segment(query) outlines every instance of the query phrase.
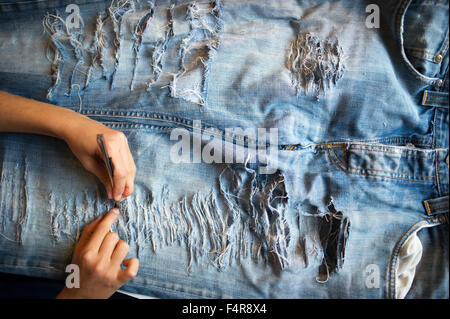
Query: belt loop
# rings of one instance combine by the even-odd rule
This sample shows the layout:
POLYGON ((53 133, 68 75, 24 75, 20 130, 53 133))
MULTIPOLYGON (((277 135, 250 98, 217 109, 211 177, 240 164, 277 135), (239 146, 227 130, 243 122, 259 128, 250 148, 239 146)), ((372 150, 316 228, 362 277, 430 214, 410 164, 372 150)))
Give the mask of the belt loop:
POLYGON ((447 213, 448 215, 449 209, 449 197, 448 195, 446 196, 430 199, 423 201, 424 207, 426 211, 426 214, 431 216, 434 215, 438 214, 447 213))
POLYGON ((449 96, 448 92, 443 92, 431 91, 425 90, 423 96, 421 103, 422 105, 427 106, 435 106, 440 107, 449 108, 449 96))

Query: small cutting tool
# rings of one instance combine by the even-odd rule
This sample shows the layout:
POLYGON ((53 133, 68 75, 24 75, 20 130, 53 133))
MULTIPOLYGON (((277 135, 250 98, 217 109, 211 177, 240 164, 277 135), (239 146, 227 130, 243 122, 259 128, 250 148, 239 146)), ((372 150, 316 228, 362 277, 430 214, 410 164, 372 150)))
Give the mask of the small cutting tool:
MULTIPOLYGON (((106 146, 103 134, 98 134, 97 137, 97 142, 103 155, 103 157, 108 173, 112 187, 114 187, 114 166, 112 162, 112 158, 110 157, 109 156, 106 146)), ((120 208, 120 202, 116 201, 115 202, 115 208, 120 208)))

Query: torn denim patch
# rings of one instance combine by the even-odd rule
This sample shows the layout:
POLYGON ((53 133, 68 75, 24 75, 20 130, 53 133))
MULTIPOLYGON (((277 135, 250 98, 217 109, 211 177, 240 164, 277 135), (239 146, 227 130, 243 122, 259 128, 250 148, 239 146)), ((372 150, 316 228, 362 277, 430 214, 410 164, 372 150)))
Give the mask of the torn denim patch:
POLYGON ((340 78, 342 78, 345 69, 343 62, 343 50, 337 40, 322 39, 310 33, 298 34, 291 44, 289 55, 286 65, 291 73, 292 80, 292 84, 296 89, 298 94, 301 89, 306 93, 311 93, 318 99, 320 94, 332 85, 335 85, 340 78))
POLYGON ((332 200, 331 200, 327 207, 328 212, 324 213, 320 212, 317 207, 308 205, 308 212, 302 212, 299 218, 304 220, 299 222, 301 229, 303 225, 306 229, 303 230, 298 243, 298 251, 302 256, 307 267, 308 265, 310 256, 314 256, 321 258, 321 263, 318 270, 316 281, 320 283, 326 283, 331 275, 343 267, 345 254, 345 249, 349 235, 350 225, 350 219, 341 212, 336 210, 332 200))
POLYGON ((131 0, 113 0, 106 10, 97 14, 95 21, 87 22, 93 31, 92 35, 84 32, 90 28, 71 28, 57 12, 45 16, 43 21, 44 29, 50 37, 47 57, 51 63, 52 83, 46 96, 50 101, 61 82, 63 67, 71 68, 71 76, 65 96, 71 96, 74 88, 79 95, 98 79, 94 74, 101 71, 102 78, 109 81, 111 91, 119 83, 123 84, 128 75, 118 75, 119 67, 128 68, 130 73, 129 82, 130 92, 138 88, 146 88, 148 92, 163 74, 164 62, 170 48, 176 48, 179 69, 175 72, 166 71, 165 83, 160 88, 167 88, 171 97, 184 99, 199 105, 205 105, 208 86, 208 77, 212 61, 219 46, 219 34, 222 29, 221 13, 222 9, 221 1, 193 2, 176 6, 172 3, 166 7, 156 7, 154 1, 141 5, 131 0), (177 19, 185 18, 189 27, 183 38, 174 36, 174 11, 177 7, 177 19), (148 68, 148 72, 144 72, 144 68, 148 68))
POLYGON ((221 1, 217 0, 206 4, 194 2, 188 6, 187 17, 190 23, 190 31, 187 37, 182 40, 179 48, 180 64, 180 72, 174 74, 169 87, 171 96, 177 98, 182 98, 200 105, 206 105, 206 98, 208 78, 211 62, 219 46, 219 33, 222 29, 221 12, 221 1))

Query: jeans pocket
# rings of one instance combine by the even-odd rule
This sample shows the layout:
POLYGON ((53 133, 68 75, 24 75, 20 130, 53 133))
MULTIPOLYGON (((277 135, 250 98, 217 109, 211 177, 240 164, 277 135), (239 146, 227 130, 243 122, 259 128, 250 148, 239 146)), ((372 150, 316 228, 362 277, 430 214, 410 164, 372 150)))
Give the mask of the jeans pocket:
POLYGON ((448 5, 448 1, 443 0, 437 1, 429 1, 405 0, 400 6, 398 13, 397 30, 400 41, 402 57, 410 70, 418 79, 430 85, 442 86, 442 81, 438 81, 443 69, 447 68, 448 60, 448 54, 449 37, 448 33, 449 21, 448 16, 449 10, 448 5))
MULTIPOLYGON (((424 272, 424 269, 420 269, 422 263, 428 264, 430 256, 434 258, 441 258, 442 251, 440 251, 439 247, 427 245, 427 242, 423 243, 417 234, 423 229, 438 226, 446 222, 446 217, 441 215, 419 221, 410 226, 403 234, 397 242, 393 250, 389 267, 389 281, 388 292, 389 298, 398 299, 404 299, 408 295, 415 285, 420 288, 421 282, 414 283, 418 271, 424 272), (434 253, 425 255, 426 249, 433 249, 434 253)), ((437 280, 430 271, 428 280, 431 282, 437 280)))

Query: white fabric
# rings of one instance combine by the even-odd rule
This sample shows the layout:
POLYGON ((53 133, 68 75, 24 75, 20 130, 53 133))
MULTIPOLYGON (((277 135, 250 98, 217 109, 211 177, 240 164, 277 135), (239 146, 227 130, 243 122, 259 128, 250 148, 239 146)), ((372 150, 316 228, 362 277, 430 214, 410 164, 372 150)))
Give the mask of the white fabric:
POLYGON ((403 299, 406 295, 410 289, 415 275, 416 268, 420 261, 421 260, 423 248, 419 238, 418 239, 417 233, 420 229, 420 228, 410 235, 401 248, 398 256, 398 260, 396 274, 396 299, 403 299))

